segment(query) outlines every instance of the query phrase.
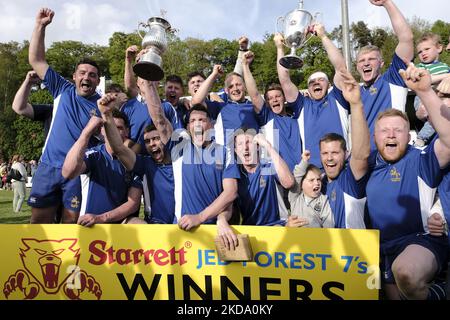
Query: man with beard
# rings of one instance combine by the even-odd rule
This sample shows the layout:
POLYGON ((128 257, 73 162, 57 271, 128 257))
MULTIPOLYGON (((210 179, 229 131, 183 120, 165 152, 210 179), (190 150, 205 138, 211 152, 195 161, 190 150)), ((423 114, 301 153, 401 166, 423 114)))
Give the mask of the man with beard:
MULTIPOLYGON (((84 173, 87 177, 87 192, 84 194, 78 224, 88 227, 100 223, 119 223, 125 220, 128 223, 139 223, 139 219, 131 217, 139 209, 142 192, 142 183, 139 177, 125 168, 116 157, 107 137, 104 144, 87 149, 89 138, 102 126, 103 120, 98 117, 92 117, 78 139, 69 151, 66 157, 62 170, 62 175, 68 179, 73 179, 84 173)), ((119 133, 119 140, 122 144, 128 136, 129 128, 128 120, 125 114, 115 108, 111 113, 111 122, 119 133)), ((110 94, 106 94, 97 102, 100 107, 117 98, 110 94)), ((105 135, 103 128, 101 133, 105 135)))
MULTIPOLYGON (((74 84, 64 79, 49 66, 45 58, 45 46, 44 41, 46 28, 52 21, 54 13, 51 9, 43 8, 38 12, 29 50, 29 62, 55 99, 54 107, 55 111, 50 131, 43 152, 40 163, 35 175, 28 203, 32 208, 31 223, 52 223, 58 207, 62 203, 64 207, 62 219, 62 223, 76 223, 78 218, 81 200, 81 187, 79 178, 71 180, 66 179, 62 176, 61 171, 66 154, 79 136, 91 117, 99 113, 96 102, 100 97, 95 90, 100 81, 100 71, 98 65, 93 60, 85 59, 77 64, 73 76, 74 84)), ((93 146, 95 142, 91 139, 88 146, 93 146)))
MULTIPOLYGON (((290 155, 289 165, 291 167, 300 162, 300 156, 304 150, 310 150, 311 154, 310 163, 321 168, 319 145, 320 140, 326 133, 335 133, 343 136, 346 142, 348 141, 348 115, 349 105, 342 95, 339 72, 335 72, 333 89, 328 93, 329 83, 327 75, 321 71, 315 72, 309 76, 307 83, 309 96, 305 97, 291 81, 288 69, 284 68, 279 62, 284 55, 283 35, 276 33, 274 40, 277 50, 277 72, 286 100, 293 111, 292 117, 288 120, 282 110, 278 114, 264 106, 262 99, 255 103, 255 108, 261 125, 269 123, 273 119, 273 128, 279 129, 280 144, 280 152, 284 158, 286 153, 290 155), (303 150, 294 154, 281 149, 297 149, 301 146, 303 150), (287 135, 290 141, 284 141, 287 135), (289 121, 290 126, 284 126, 289 121), (282 143, 287 145, 282 147, 282 143)), ((345 61, 341 53, 327 36, 323 25, 315 24, 312 31, 320 38, 331 62, 336 70, 345 69, 345 61)), ((275 107, 280 103, 280 108, 285 99, 272 102, 275 107)))
POLYGON ((377 149, 371 156, 370 164, 374 167, 367 185, 367 201, 370 220, 373 227, 380 230, 381 267, 384 278, 384 288, 388 299, 445 299, 445 292, 440 283, 433 283, 433 278, 446 266, 448 245, 446 236, 434 236, 430 234, 427 222, 436 189, 442 178, 443 169, 447 167, 450 161, 450 109, 431 88, 431 77, 428 71, 416 68, 411 62, 408 69, 399 71, 408 87, 416 92, 427 110, 430 120, 438 134, 438 138, 433 140, 424 150, 417 149, 409 145, 409 121, 404 113, 395 109, 390 109, 379 114, 375 126, 374 137, 377 149))
POLYGON ((115 107, 118 101, 112 101, 108 106, 103 105, 99 107, 104 121, 106 136, 115 155, 123 165, 127 171, 131 171, 143 178, 144 189, 145 219, 146 223, 157 223, 170 224, 176 222, 174 215, 175 210, 174 189, 174 181, 172 165, 169 153, 165 151, 165 147, 154 124, 147 126, 144 130, 144 140, 148 156, 136 154, 130 149, 123 145, 119 131, 112 120, 111 108, 115 107))
MULTIPOLYGON (((364 110, 372 138, 375 127, 375 121, 379 113, 387 109, 394 108, 404 112, 407 95, 407 89, 405 84, 398 72, 401 69, 406 69, 406 64, 410 62, 414 56, 413 34, 406 20, 401 13, 392 0, 370 0, 371 3, 377 6, 383 6, 386 10, 390 18, 395 35, 399 38, 392 61, 387 71, 381 74, 381 70, 384 64, 381 52, 379 48, 373 45, 369 45, 360 49, 357 55, 356 62, 356 68, 360 76, 363 83, 361 87, 361 95, 364 106, 364 110)), ((376 149, 374 141, 371 138, 371 151, 376 149)))
POLYGON ((187 116, 187 131, 177 131, 172 135, 173 129, 171 124, 163 113, 158 95, 156 82, 149 82, 142 90, 151 116, 160 135, 163 144, 167 144, 166 148, 171 151, 173 165, 175 189, 175 214, 179 227, 184 230, 189 230, 203 223, 217 223, 219 236, 224 245, 231 246, 237 245, 237 238, 225 222, 231 218, 232 212, 232 204, 237 195, 237 179, 239 175, 236 165, 228 162, 230 156, 226 156, 226 149, 211 139, 211 133, 212 123, 207 109, 202 105, 193 105, 187 116))

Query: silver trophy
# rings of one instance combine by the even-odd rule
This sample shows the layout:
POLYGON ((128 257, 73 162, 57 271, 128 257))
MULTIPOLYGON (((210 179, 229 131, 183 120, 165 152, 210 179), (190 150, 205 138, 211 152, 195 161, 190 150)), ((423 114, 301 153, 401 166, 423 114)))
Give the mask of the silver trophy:
POLYGON ((146 53, 142 55, 138 62, 133 67, 135 74, 140 77, 147 80, 156 81, 163 79, 164 76, 164 72, 162 68, 162 55, 166 50, 168 45, 167 34, 175 32, 173 31, 168 21, 161 17, 152 17, 145 23, 140 22, 138 26, 138 33, 142 40, 142 48, 148 49, 146 53), (141 27, 150 29, 142 38, 141 31, 142 33, 141 27))
POLYGON ((298 8, 277 19, 277 26, 278 32, 282 33, 284 37, 286 46, 291 49, 290 54, 280 59, 280 64, 284 67, 290 69, 297 69, 303 67, 303 61, 300 57, 296 55, 296 50, 302 47, 310 37, 307 39, 308 34, 311 28, 313 20, 313 16, 307 11, 303 9, 303 1, 300 0, 298 8))

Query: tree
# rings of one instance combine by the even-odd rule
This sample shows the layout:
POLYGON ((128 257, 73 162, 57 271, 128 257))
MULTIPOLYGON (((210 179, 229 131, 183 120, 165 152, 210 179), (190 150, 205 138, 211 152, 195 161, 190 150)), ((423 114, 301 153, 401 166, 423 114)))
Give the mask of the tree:
POLYGON ((368 45, 372 43, 372 37, 370 29, 366 26, 368 25, 362 21, 359 21, 355 23, 351 23, 350 30, 353 45, 353 49, 357 51, 358 49, 368 45))
POLYGON ((427 21, 420 18, 416 16, 414 16, 410 22, 408 19, 408 23, 410 26, 411 30, 412 30, 415 43, 416 43, 417 39, 424 33, 430 31, 431 27, 431 24, 427 21))
POLYGON ((46 59, 49 65, 62 76, 67 79, 72 79, 76 64, 83 58, 89 58, 97 62, 99 66, 101 74, 109 78, 109 62, 105 52, 106 48, 95 44, 91 45, 86 45, 78 41, 62 41, 60 42, 54 42, 46 53, 46 59))
MULTIPOLYGON (((432 25, 431 30, 432 32, 437 34, 440 35, 442 42, 445 46, 449 43, 450 33, 450 23, 442 21, 443 20, 438 20, 432 25)), ((446 51, 444 46, 444 48, 443 52, 440 56, 440 61, 441 61, 450 65, 450 53, 446 51)))
POLYGON ((28 54, 28 43, 24 42, 22 45, 16 42, 10 42, 8 43, 0 43, 0 106, 4 109, 12 103, 15 93, 27 71, 31 68, 28 63, 28 59, 23 60, 23 56, 28 54))
POLYGON ((279 82, 277 74, 276 65, 276 60, 277 58, 275 45, 273 41, 273 35, 267 34, 264 36, 263 43, 255 42, 253 43, 251 49, 255 54, 255 59, 252 64, 253 74, 259 88, 261 92, 264 92, 266 87, 272 83, 277 83, 279 82))
POLYGON ((16 118, 16 115, 10 106, 9 108, 4 108, 3 112, 0 113, 0 125, 2 129, 0 132, 0 155, 5 161, 10 160, 12 156, 16 149, 16 142, 15 138, 16 136, 16 132, 12 124, 13 124, 16 118))
POLYGON ((15 140, 15 148, 14 153, 21 154, 24 158, 28 160, 35 159, 40 159, 41 151, 44 145, 44 135, 43 124, 37 121, 33 121, 25 117, 18 116, 14 122, 12 127, 16 133, 15 140))
POLYGON ((111 80, 115 83, 123 85, 124 74, 124 70, 125 52, 128 47, 132 45, 140 45, 141 39, 136 32, 128 34, 120 32, 115 32, 109 40, 109 47, 105 49, 105 54, 109 62, 109 73, 111 80))

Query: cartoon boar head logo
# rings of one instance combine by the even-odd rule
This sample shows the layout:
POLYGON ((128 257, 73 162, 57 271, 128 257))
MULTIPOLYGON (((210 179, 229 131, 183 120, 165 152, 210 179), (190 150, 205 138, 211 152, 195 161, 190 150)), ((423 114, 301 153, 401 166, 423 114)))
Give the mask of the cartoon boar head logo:
POLYGON ((20 248, 20 254, 24 267, 33 278, 38 282, 45 292, 52 294, 57 292, 70 275, 67 271, 70 266, 78 265, 79 257, 79 248, 74 248, 78 240, 74 239, 48 240, 40 240, 29 238, 21 239, 26 248, 20 248))

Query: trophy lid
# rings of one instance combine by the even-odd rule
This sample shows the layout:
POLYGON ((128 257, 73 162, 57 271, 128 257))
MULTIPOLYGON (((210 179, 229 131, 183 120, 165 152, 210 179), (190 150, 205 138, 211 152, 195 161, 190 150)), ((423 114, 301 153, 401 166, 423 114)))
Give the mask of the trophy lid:
POLYGON ((157 16, 156 16, 148 19, 148 25, 155 24, 155 23, 160 24, 167 30, 172 28, 170 24, 165 18, 157 16))

